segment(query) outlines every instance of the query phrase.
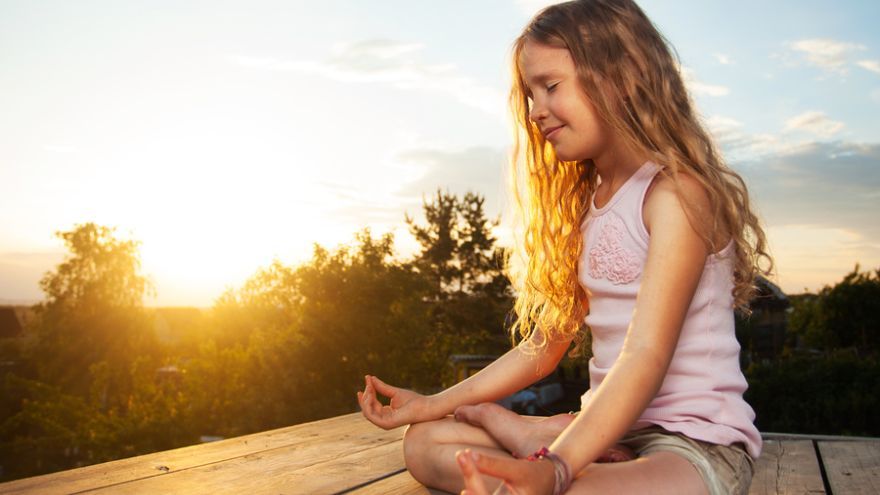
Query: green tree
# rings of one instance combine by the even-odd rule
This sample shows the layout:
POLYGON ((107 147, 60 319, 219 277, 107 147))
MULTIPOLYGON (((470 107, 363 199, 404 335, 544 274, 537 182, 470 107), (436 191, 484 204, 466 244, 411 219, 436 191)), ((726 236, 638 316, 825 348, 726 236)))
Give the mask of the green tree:
POLYGON ((27 476, 176 446, 193 438, 184 431, 180 415, 184 399, 177 391, 156 383, 156 370, 163 360, 149 319, 144 312, 142 299, 149 286, 140 269, 136 241, 116 239, 113 229, 88 223, 58 234, 65 242, 70 252, 64 261, 40 280, 47 299, 36 307, 35 343, 25 352, 30 364, 22 368, 27 376, 6 375, 2 383, 4 401, 3 416, 0 420, 0 463, 14 476, 27 476))
POLYGON ((853 271, 846 275, 843 280, 832 286, 826 286, 814 296, 799 297, 793 304, 793 312, 790 319, 790 328, 796 335, 800 335, 808 346, 824 350, 854 348, 862 355, 876 355, 880 349, 880 269, 861 273, 857 264, 853 271))
POLYGON ((438 370, 445 382, 451 378, 451 370, 446 361, 451 354, 503 354, 510 346, 504 330, 505 319, 512 306, 512 294, 509 282, 503 271, 504 251, 496 245, 491 229, 499 224, 499 220, 490 221, 486 218, 483 197, 469 191, 461 200, 455 195, 438 190, 432 201, 422 203, 426 225, 420 225, 407 215, 406 222, 422 248, 413 261, 414 265, 434 282, 430 310, 431 330, 430 341, 424 352, 430 362, 443 363, 438 370))
POLYGON ((438 189, 433 202, 423 201, 423 212, 428 225, 422 226, 416 224, 413 218, 406 214, 405 219, 412 234, 422 246, 422 251, 416 261, 416 267, 434 280, 435 288, 435 297, 441 299, 449 292, 452 282, 460 278, 460 268, 456 263, 456 256, 459 249, 459 241, 456 229, 458 222, 459 203, 456 196, 445 193, 438 189))
POLYGON ((292 268, 278 261, 260 270, 240 288, 223 295, 213 309, 219 331, 186 366, 186 386, 193 399, 194 416, 206 419, 201 424, 213 434, 233 435, 351 412, 357 407, 355 391, 361 387, 364 373, 375 373, 393 382, 424 389, 437 385, 436 365, 424 363, 428 329, 427 298, 430 283, 407 262, 395 259, 391 234, 376 238, 367 228, 356 235, 355 244, 330 251, 316 244, 311 261, 292 268))
POLYGON ((484 207, 485 199, 479 194, 468 192, 460 199, 455 195, 438 189, 432 201, 423 201, 423 209, 426 225, 420 225, 407 214, 405 219, 410 231, 423 248, 414 261, 416 266, 435 280, 437 300, 441 300, 455 293, 471 293, 490 290, 497 296, 503 296, 507 290, 506 278, 502 272, 503 251, 495 246, 496 239, 490 231, 500 223, 499 218, 491 221, 486 218, 484 207))

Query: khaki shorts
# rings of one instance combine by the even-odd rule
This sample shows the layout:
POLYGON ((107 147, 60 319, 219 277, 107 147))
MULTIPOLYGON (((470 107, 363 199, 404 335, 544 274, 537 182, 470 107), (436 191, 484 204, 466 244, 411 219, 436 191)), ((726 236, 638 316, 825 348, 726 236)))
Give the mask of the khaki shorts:
POLYGON ((673 452, 689 460, 696 468, 705 482, 710 495, 747 495, 755 469, 755 460, 746 452, 744 444, 740 442, 727 446, 692 439, 682 434, 668 431, 657 425, 653 425, 645 428, 628 432, 618 443, 628 446, 639 456, 659 451, 673 452))

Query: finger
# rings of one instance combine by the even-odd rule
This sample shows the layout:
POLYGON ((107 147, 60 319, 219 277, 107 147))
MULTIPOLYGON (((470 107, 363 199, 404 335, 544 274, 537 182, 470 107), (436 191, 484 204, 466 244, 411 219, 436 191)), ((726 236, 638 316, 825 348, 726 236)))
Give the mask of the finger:
POLYGON ((468 495, 488 495, 488 491, 478 470, 472 458, 470 449, 456 451, 456 458, 464 479, 465 485, 465 489, 460 493, 468 495))
POLYGON ((365 404, 373 415, 379 415, 381 406, 377 398, 374 390, 371 384, 368 382, 364 392, 364 400, 365 404))
POLYGON ((392 418, 395 412, 393 409, 388 406, 384 406, 378 399, 372 384, 365 393, 366 399, 366 405, 371 415, 372 422, 384 428, 388 428, 391 424, 392 418))
POLYGON ((494 456, 481 453, 474 453, 474 464, 477 470, 485 474, 500 478, 507 480, 513 480, 518 478, 523 472, 520 460, 494 456))
POLYGON ((377 391, 383 395, 389 397, 393 397, 397 390, 396 387, 391 386, 385 383, 378 378, 374 376, 370 376, 371 382, 377 391))

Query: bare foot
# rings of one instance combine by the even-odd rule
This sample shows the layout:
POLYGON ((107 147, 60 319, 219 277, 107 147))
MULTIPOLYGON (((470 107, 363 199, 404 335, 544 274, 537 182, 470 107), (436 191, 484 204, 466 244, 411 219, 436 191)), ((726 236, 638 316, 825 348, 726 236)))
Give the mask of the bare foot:
MULTIPOLYGON (((521 416, 495 403, 482 403, 477 405, 460 406, 455 411, 455 419, 460 422, 464 422, 481 427, 516 457, 522 458, 527 457, 542 447, 550 445, 575 418, 574 414, 561 414, 541 419, 532 419, 521 416)), ((605 452, 596 462, 619 462, 631 460, 636 457, 633 451, 625 446, 617 444, 605 452)))

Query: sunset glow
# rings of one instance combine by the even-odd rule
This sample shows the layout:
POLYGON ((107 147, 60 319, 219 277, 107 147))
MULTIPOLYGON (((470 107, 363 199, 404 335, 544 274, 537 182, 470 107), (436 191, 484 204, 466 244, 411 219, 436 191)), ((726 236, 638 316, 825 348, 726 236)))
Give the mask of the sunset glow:
MULTIPOLYGON (((316 242, 328 247, 351 242, 356 231, 370 226, 375 234, 394 231, 401 256, 412 253, 416 245, 406 232, 404 214, 419 215, 423 198, 440 187, 460 194, 469 189, 485 195, 490 218, 503 213, 503 168, 511 144, 505 106, 509 45, 541 1, 446 2, 434 5, 408 2, 176 3, 156 7, 98 0, 83 3, 10 1, 0 5, 0 140, 0 302, 33 302, 43 297, 36 282, 64 256, 63 244, 52 233, 86 221, 116 227, 125 236, 141 241, 142 271, 156 283, 157 295, 148 305, 210 305, 226 288, 235 287, 276 258, 292 264, 308 259, 316 242)), ((865 269, 880 266, 880 228, 874 217, 880 209, 880 121, 880 36, 869 20, 880 17, 877 6, 855 1, 809 6, 791 0, 760 7, 755 3, 714 5, 655 0, 639 2, 679 51, 685 75, 697 105, 732 166, 743 173, 766 224, 782 288, 787 291, 815 290, 838 280, 858 263, 865 269)))

